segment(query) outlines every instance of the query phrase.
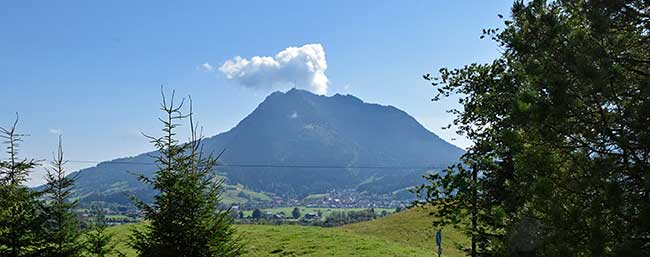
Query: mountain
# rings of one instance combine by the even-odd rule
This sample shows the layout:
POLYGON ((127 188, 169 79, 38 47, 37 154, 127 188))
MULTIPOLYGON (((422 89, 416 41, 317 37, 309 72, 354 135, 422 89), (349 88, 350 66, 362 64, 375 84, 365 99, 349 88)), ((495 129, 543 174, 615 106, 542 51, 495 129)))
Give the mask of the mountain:
MULTIPOLYGON (((408 114, 394 107, 367 103, 351 95, 319 96, 303 90, 293 89, 285 93, 277 91, 268 96, 255 110, 229 131, 204 139, 204 151, 218 153, 225 149, 220 162, 226 165, 218 169, 219 174, 225 176, 229 184, 242 185, 248 189, 290 196, 302 196, 313 193, 321 193, 333 189, 354 189, 376 193, 390 193, 421 183, 421 175, 428 170, 422 167, 443 167, 457 160, 463 150, 445 141, 426 129, 408 114)), ((92 200, 99 191, 102 196, 118 202, 128 201, 128 195, 133 194, 146 200, 155 194, 152 190, 138 181, 133 173, 151 176, 156 166, 146 164, 152 162, 150 153, 101 163, 94 167, 82 170, 77 175, 77 192, 82 198, 92 200)))

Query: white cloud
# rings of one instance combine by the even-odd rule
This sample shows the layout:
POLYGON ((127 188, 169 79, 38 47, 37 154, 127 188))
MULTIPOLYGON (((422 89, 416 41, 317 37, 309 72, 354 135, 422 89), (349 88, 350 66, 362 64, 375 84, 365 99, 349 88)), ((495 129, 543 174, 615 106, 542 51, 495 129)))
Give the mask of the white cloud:
POLYGON ((295 111, 287 117, 291 118, 289 119, 294 119, 298 118, 298 113, 295 111))
POLYGON ((226 75, 227 78, 236 82, 245 87, 256 89, 282 89, 293 87, 307 89, 317 94, 327 94, 329 80, 325 74, 327 66, 324 49, 321 44, 308 44, 300 47, 289 47, 278 53, 273 57, 265 56, 257 56, 247 59, 237 56, 224 62, 219 71, 226 75))
POLYGON ((204 63, 199 67, 203 70, 208 72, 212 72, 214 69, 212 65, 207 62, 204 63))

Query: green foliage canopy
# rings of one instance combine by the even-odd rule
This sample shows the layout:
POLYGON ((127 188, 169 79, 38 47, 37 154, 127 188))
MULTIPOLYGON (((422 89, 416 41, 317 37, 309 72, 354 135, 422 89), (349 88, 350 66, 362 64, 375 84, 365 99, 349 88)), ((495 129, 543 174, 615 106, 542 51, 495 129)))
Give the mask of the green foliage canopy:
POLYGON ((450 110, 456 117, 453 123, 461 134, 471 139, 474 143, 463 157, 463 163, 451 167, 444 173, 427 175, 429 183, 415 190, 427 202, 440 206, 432 213, 441 218, 435 225, 454 224, 467 227, 472 207, 477 207, 477 229, 467 231, 478 242, 478 256, 650 256, 650 9, 648 1, 550 1, 535 0, 530 2, 516 1, 512 8, 512 19, 505 21, 505 29, 484 29, 484 36, 493 39, 502 51, 501 57, 488 64, 472 64, 456 69, 440 69, 438 77, 424 75, 439 90, 434 100, 457 95, 463 108, 450 110), (477 181, 472 179, 472 168, 478 171, 477 181))
POLYGON ((45 208, 46 222, 43 224, 45 228, 45 235, 49 242, 46 252, 41 256, 66 257, 76 257, 81 253, 82 245, 79 239, 81 234, 77 215, 72 211, 77 205, 77 201, 70 199, 72 195, 72 188, 75 182, 75 177, 66 176, 64 154, 60 135, 59 141, 58 150, 51 163, 51 168, 47 169, 45 194, 46 203, 45 208))
POLYGON ((18 117, 10 128, 0 128, 0 137, 6 146, 6 152, 10 158, 6 160, 0 160, 0 256, 18 257, 23 256, 35 256, 42 255, 46 246, 43 224, 45 220, 43 203, 38 199, 43 195, 27 187, 24 183, 32 170, 39 165, 37 161, 32 159, 19 159, 18 154, 19 145, 25 135, 17 132, 18 117))

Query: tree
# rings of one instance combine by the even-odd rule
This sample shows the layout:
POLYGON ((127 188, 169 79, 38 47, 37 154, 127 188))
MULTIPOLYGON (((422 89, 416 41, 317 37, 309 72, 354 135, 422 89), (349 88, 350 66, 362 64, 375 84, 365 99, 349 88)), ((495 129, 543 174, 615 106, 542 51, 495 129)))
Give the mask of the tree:
POLYGON ((242 254, 243 247, 231 224, 232 219, 229 210, 218 210, 223 180, 215 176, 214 169, 218 159, 211 154, 204 157, 201 145, 201 136, 197 133, 190 102, 189 115, 182 114, 183 100, 179 105, 175 105, 173 92, 170 102, 167 102, 163 93, 162 109, 166 116, 162 120, 164 136, 158 138, 147 136, 158 150, 154 157, 158 168, 153 178, 140 177, 141 180, 153 186, 159 193, 150 205, 141 201, 135 202, 149 222, 143 230, 135 230, 132 239, 132 245, 140 256, 186 256, 190 257, 209 256, 238 256, 242 254), (180 144, 175 137, 178 122, 189 118, 190 132, 191 136, 188 143, 180 144))
POLYGON ((262 215, 262 214, 261 210, 257 209, 254 209, 251 215, 251 218, 256 219, 260 219, 262 215))
POLYGON ((300 218, 301 215, 300 210, 298 207, 294 207, 293 211, 292 212, 292 216, 295 220, 296 219, 300 218))
POLYGON ((25 256, 32 256, 42 254, 45 243, 44 233, 41 225, 44 221, 43 208, 42 204, 38 199, 42 194, 24 185, 29 173, 40 164, 34 159, 19 159, 18 154, 19 145, 25 135, 17 132, 18 115, 12 127, 8 128, 9 129, 0 127, 0 135, 7 147, 8 160, 0 160, 0 256, 8 256, 12 257, 25 256))
POLYGON ((441 69, 438 77, 424 76, 439 90, 434 100, 452 96, 457 97, 463 108, 451 110, 456 117, 453 123, 460 133, 474 142, 462 158, 463 162, 440 173, 427 175, 429 183, 416 190, 426 203, 436 205, 437 225, 453 224, 464 226, 474 242, 473 247, 467 250, 477 256, 649 256, 650 202, 650 86, 650 3, 646 1, 554 1, 534 0, 529 2, 517 1, 512 7, 512 20, 505 21, 505 30, 487 29, 483 35, 495 40, 502 50, 501 57, 488 64, 473 64, 457 69, 441 69))
POLYGON ((92 211, 94 216, 90 228, 85 235, 85 241, 84 243, 86 252, 91 256, 98 257, 105 257, 114 252, 115 242, 113 241, 114 235, 106 230, 108 226, 104 207, 100 204, 97 203, 92 206, 92 211))
POLYGON ((48 248, 43 256, 49 256, 64 257, 68 256, 73 257, 79 256, 81 246, 78 239, 80 235, 79 226, 76 215, 72 211, 77 205, 77 201, 71 201, 72 187, 76 181, 74 177, 66 177, 64 166, 66 162, 64 158, 61 140, 61 136, 59 136, 59 141, 58 150, 53 159, 50 169, 46 169, 46 187, 45 191, 48 201, 45 212, 47 219, 45 225, 46 233, 49 240, 48 248))

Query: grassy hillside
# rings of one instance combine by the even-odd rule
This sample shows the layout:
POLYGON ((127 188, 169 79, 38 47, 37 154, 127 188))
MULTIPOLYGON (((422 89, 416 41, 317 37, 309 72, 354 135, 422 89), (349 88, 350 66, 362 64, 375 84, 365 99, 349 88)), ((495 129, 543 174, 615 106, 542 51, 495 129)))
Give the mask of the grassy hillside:
MULTIPOLYGON (((122 225, 111 227, 107 230, 114 235, 113 240, 116 250, 124 254, 129 257, 136 256, 136 252, 129 247, 128 246, 127 242, 129 242, 129 238, 132 230, 143 225, 141 224, 128 224, 126 225, 122 225)), ((118 256, 116 252, 110 257, 118 256)))
MULTIPOLYGON (((333 228, 299 226, 247 225, 238 225, 237 229, 243 234, 247 242, 248 256, 256 257, 261 256, 433 256, 435 245, 434 238, 435 232, 431 225, 431 218, 425 209, 413 209, 372 221, 359 223, 333 228)), ((443 229, 443 256, 456 257, 464 256, 456 247, 456 243, 467 244, 468 240, 458 231, 451 229, 443 229)), ((117 248, 128 256, 135 256, 133 251, 126 246, 129 232, 138 225, 132 225, 115 226, 109 229, 116 234, 117 248)))
POLYGON ((335 228, 329 228, 298 226, 249 225, 243 225, 238 228, 248 238, 249 242, 248 248, 249 252, 247 256, 361 256, 431 256, 431 252, 418 248, 400 244, 358 234, 335 228))
POLYGON ((246 203, 250 201, 258 202, 267 201, 271 201, 270 197, 263 193, 249 190, 245 189, 241 184, 233 185, 224 184, 224 191, 222 195, 222 202, 226 204, 241 203, 246 203))
MULTIPOLYGON (((429 249, 430 252, 436 249, 435 238, 436 229, 432 225, 432 217, 429 215, 430 209, 420 208, 415 208, 405 211, 376 220, 346 225, 339 228, 346 231, 363 235, 370 235, 374 237, 421 249, 429 249)), ((464 253, 458 249, 458 244, 467 246, 470 242, 463 233, 450 227, 442 229, 443 256, 448 256, 452 257, 459 256, 464 256, 464 253)))

